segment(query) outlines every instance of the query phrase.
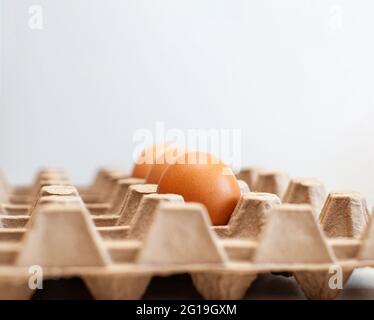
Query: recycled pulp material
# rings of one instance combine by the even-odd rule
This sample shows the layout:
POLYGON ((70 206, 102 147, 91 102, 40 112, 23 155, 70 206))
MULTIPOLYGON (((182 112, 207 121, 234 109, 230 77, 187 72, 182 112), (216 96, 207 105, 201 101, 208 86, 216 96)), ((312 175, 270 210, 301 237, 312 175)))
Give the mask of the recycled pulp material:
POLYGON ((78 189, 70 185, 63 172, 49 169, 39 173, 33 185, 17 193, 2 179, 2 209, 0 219, 0 299, 28 299, 34 291, 28 287, 30 266, 38 265, 43 267, 44 279, 66 278, 80 276, 96 299, 140 299, 153 276, 189 273, 197 290, 207 299, 241 299, 259 273, 276 272, 291 272, 307 297, 313 299, 334 299, 341 291, 330 287, 331 267, 340 267, 346 282, 354 268, 374 266, 374 226, 365 201, 359 194, 350 192, 331 192, 325 202, 326 194, 322 184, 315 180, 307 179, 293 179, 285 189, 282 179, 267 178, 256 184, 268 189, 267 182, 275 191, 284 188, 283 205, 277 194, 250 192, 243 187, 241 198, 227 226, 212 226, 204 206, 197 203, 185 203, 180 195, 156 195, 156 186, 145 184, 138 180, 126 177, 126 173, 107 169, 100 171, 92 186, 78 189), (15 195, 21 200, 22 204, 10 202, 15 195), (116 197, 107 189, 116 190, 116 197), (96 205, 94 212, 89 209, 96 205))

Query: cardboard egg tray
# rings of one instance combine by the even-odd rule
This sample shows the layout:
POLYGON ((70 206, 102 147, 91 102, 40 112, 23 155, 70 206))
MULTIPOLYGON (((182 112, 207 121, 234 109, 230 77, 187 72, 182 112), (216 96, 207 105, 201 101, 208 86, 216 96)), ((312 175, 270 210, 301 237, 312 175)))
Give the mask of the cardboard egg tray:
POLYGON ((285 272, 293 275, 307 297, 311 299, 334 299, 341 290, 329 287, 332 266, 341 268, 345 283, 355 268, 374 266, 374 224, 368 211, 365 199, 359 193, 347 192, 334 192, 327 195, 323 185, 315 179, 289 179, 285 173, 260 170, 256 168, 243 169, 238 175, 242 196, 228 224, 224 226, 212 226, 204 206, 197 203, 185 203, 181 196, 170 194, 156 194, 156 185, 145 184, 144 180, 129 177, 125 172, 114 168, 106 168, 99 171, 93 184, 87 187, 73 187, 63 170, 44 169, 39 172, 32 186, 26 187, 10 187, 3 176, 0 180, 0 299, 29 299, 34 292, 29 286, 30 275, 29 267, 37 265, 42 267, 44 279, 80 277, 96 299, 140 299, 145 292, 152 277, 186 273, 190 274, 197 291, 206 299, 241 299, 258 274, 272 272, 276 273, 285 272))

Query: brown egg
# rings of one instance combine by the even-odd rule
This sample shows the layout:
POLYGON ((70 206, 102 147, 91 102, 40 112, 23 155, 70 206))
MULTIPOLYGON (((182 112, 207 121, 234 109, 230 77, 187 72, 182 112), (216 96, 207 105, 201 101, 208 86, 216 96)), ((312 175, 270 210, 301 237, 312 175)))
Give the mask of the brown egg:
POLYGON ((168 147, 168 145, 164 144, 156 144, 144 150, 143 151, 135 163, 132 172, 131 176, 133 177, 140 178, 146 178, 146 176, 158 157, 163 154, 168 147))
POLYGON ((172 146, 165 150, 165 151, 161 156, 157 158, 155 162, 150 169, 146 178, 146 183, 154 184, 158 184, 159 181, 163 173, 168 167, 170 165, 175 163, 177 159, 187 152, 187 150, 182 148, 174 147, 173 148, 172 146))
POLYGON ((171 193, 182 195, 186 201, 200 202, 206 206, 213 225, 223 225, 227 224, 236 205, 240 198, 240 189, 235 176, 229 167, 219 160, 210 154, 198 152, 188 152, 177 159, 176 163, 169 165, 162 175, 158 185, 157 192, 162 194, 171 193))

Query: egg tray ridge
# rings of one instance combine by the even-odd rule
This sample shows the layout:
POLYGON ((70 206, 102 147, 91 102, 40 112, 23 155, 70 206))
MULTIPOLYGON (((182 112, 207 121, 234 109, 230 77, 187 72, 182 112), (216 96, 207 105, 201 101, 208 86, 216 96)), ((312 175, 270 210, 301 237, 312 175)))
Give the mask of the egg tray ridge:
MULTIPOLYGON (((2 202, 0 218, 0 299, 28 299, 33 292, 28 285, 30 275, 28 268, 34 265, 42 266, 44 279, 68 278, 75 276, 81 277, 96 299, 138 299, 142 297, 152 277, 158 275, 164 276, 181 273, 189 273, 197 290, 207 299, 241 299, 259 273, 274 272, 291 272, 307 297, 313 299, 334 299, 339 293, 340 289, 331 289, 328 284, 331 276, 330 269, 337 266, 341 268, 345 283, 355 268, 374 266, 374 226, 365 201, 358 193, 342 192, 330 193, 325 201, 323 185, 311 179, 292 179, 283 196, 283 205, 277 195, 260 192, 251 192, 242 185, 242 196, 227 226, 211 226, 206 209, 199 203, 184 203, 182 196, 155 194, 156 186, 144 184, 133 178, 126 178, 126 173, 108 172, 104 175, 111 183, 96 182, 89 188, 74 188, 62 172, 46 172, 39 174, 32 188, 13 189, 7 197, 18 203, 2 202), (119 192, 119 184, 124 195, 121 204, 115 204, 113 187, 119 192), (114 204, 117 208, 117 215, 110 211, 114 204), (101 201, 113 197, 109 204, 101 201)), ((2 186, 3 190, 9 191, 9 186, 2 186)))

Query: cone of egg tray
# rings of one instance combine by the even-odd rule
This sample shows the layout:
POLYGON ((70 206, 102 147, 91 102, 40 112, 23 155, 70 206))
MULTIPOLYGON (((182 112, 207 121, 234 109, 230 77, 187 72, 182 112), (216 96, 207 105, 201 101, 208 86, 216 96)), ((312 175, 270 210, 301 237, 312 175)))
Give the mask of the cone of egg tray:
POLYGON ((130 177, 126 172, 115 168, 105 168, 98 171, 93 184, 88 187, 79 187, 77 188, 87 208, 89 209, 90 213, 94 215, 98 225, 113 225, 121 214, 121 210, 123 209, 128 187, 132 185, 144 184, 145 180, 143 179, 130 177))
MULTIPOLYGON (((27 187, 22 187, 12 188, 8 186, 6 189, 7 192, 6 195, 0 203, 0 214, 18 215, 27 213, 37 197, 40 190, 43 186, 52 185, 69 185, 70 183, 67 178, 65 174, 59 171, 53 172, 40 171, 37 176, 34 182, 31 186, 27 187), (18 190, 22 190, 22 194, 20 194, 18 190)), ((4 178, 1 180, 4 181, 4 178)))
POLYGON ((323 204, 325 203, 327 194, 324 186, 321 182, 316 179, 312 178, 295 178, 290 181, 283 197, 282 201, 283 203, 304 204, 310 204, 313 208, 315 213, 318 215, 320 214, 323 204))
POLYGON ((108 182, 108 178, 111 173, 115 173, 114 174, 122 172, 125 174, 120 168, 114 167, 104 167, 97 170, 97 172, 93 182, 90 185, 86 186, 77 186, 77 189, 82 196, 96 196, 100 197, 101 196, 101 192, 105 187, 108 182))
POLYGON ((265 170, 260 170, 256 172, 256 179, 254 185, 251 189, 256 192, 262 192, 271 193, 275 194, 281 198, 284 196, 290 180, 288 175, 285 171, 265 170))
POLYGON ((114 200, 115 195, 117 194, 118 182, 128 177, 128 173, 118 168, 114 167, 106 167, 98 170, 92 184, 87 186, 77 186, 77 189, 83 201, 93 214, 102 214, 106 213, 111 210, 111 204, 114 200))
POLYGON ((39 187, 37 186, 41 180, 67 180, 67 177, 64 171, 60 169, 50 169, 44 168, 39 171, 36 176, 34 182, 31 186, 22 186, 12 187, 7 181, 4 175, 0 171, 0 199, 2 203, 25 204, 32 202, 32 196, 39 191, 34 189, 39 187))
MULTIPOLYGON (((119 180, 129 177, 128 173, 125 172, 121 170, 117 170, 115 171, 111 171, 105 172, 101 183, 100 182, 98 186, 96 186, 96 194, 100 196, 99 197, 96 202, 106 202, 110 202, 114 190, 113 189, 119 180)), ((85 200, 85 202, 89 202, 90 201, 85 200)), ((87 193, 85 196, 88 197, 87 193)), ((90 202, 95 202, 95 201, 92 201, 90 202)))
POLYGON ((237 179, 244 181, 248 186, 251 190, 255 190, 255 184, 257 180, 258 174, 259 172, 264 170, 263 168, 256 166, 249 166, 247 167, 243 167, 236 175, 237 179))
MULTIPOLYGON (((42 195, 32 214, 32 218, 24 229, 8 230, 7 236, 3 238, 2 249, 1 285, 6 298, 28 298, 32 292, 26 285, 26 266, 35 263, 42 265, 47 278, 81 276, 96 298, 120 299, 141 297, 153 275, 165 275, 184 272, 190 273, 197 289, 206 298, 224 298, 237 299, 242 297, 258 273, 287 271, 292 272, 308 298, 333 298, 340 292, 327 287, 330 265, 338 265, 343 268, 346 279, 355 267, 373 265, 372 249, 374 238, 371 224, 362 227, 365 231, 359 239, 352 238, 340 239, 326 237, 318 223, 312 206, 296 204, 279 205, 279 200, 275 195, 261 194, 243 194, 227 226, 211 227, 204 207, 198 204, 184 203, 180 196, 172 195, 142 194, 138 205, 126 206, 137 207, 129 224, 95 228, 90 215, 77 193, 72 191, 68 194, 50 195, 49 202, 42 195), (78 255, 76 248, 82 248, 82 241, 86 242, 84 256, 78 255), (59 230, 59 219, 63 219, 64 231, 59 230), (240 230, 241 224, 237 221, 246 221, 242 224, 251 227, 240 230), (63 249, 67 242, 71 250, 63 249), (54 256, 60 251, 63 258, 54 256), (22 236, 15 237, 16 232, 22 236)), ((346 216, 351 217, 347 221, 366 221, 358 218, 368 213, 361 198, 361 210, 354 210, 348 204, 346 216)), ((336 207, 325 205, 320 216, 334 217, 336 207)), ((139 196, 142 190, 134 190, 133 194, 139 196)))

